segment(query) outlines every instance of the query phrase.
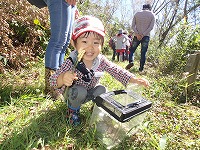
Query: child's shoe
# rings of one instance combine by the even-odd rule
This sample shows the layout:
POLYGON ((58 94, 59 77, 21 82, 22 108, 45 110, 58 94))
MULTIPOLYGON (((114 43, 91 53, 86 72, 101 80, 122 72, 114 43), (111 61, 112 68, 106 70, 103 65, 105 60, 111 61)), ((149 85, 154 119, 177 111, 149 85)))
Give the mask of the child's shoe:
POLYGON ((74 110, 70 108, 68 108, 66 118, 67 123, 75 126, 79 125, 81 123, 80 118, 80 109, 76 110, 74 110))

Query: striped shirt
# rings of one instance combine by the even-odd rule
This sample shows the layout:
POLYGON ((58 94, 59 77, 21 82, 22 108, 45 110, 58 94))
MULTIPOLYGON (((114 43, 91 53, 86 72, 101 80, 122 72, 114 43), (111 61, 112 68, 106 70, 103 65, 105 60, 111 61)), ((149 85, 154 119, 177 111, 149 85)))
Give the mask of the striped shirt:
POLYGON ((137 34, 141 34, 145 36, 150 36, 150 31, 153 29, 155 21, 155 17, 153 13, 151 11, 147 10, 143 10, 139 12, 137 12, 134 16, 134 17, 132 21, 132 28, 136 35, 137 34))

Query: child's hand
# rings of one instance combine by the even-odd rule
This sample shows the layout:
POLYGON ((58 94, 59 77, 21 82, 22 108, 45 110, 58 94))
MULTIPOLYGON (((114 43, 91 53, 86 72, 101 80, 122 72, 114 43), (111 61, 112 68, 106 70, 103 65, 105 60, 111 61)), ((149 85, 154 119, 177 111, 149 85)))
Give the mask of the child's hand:
POLYGON ((65 72, 62 78, 62 80, 63 84, 67 86, 71 86, 73 83, 73 81, 78 79, 77 75, 76 74, 71 72, 72 71, 69 71, 65 72))
POLYGON ((149 87, 150 85, 149 81, 147 79, 141 78, 137 78, 133 77, 130 79, 130 83, 136 83, 140 85, 142 85, 146 87, 149 87))
POLYGON ((143 78, 138 78, 137 81, 138 84, 143 85, 146 87, 149 87, 150 85, 149 81, 147 79, 143 78))

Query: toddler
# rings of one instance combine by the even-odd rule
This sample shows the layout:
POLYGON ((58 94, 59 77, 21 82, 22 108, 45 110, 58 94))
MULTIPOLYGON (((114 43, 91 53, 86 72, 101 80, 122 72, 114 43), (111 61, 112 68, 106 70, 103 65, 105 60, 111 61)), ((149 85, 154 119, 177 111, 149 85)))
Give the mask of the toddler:
POLYGON ((101 94, 106 92, 106 88, 102 85, 99 84, 99 80, 103 75, 105 71, 107 72, 117 80, 121 82, 125 86, 129 83, 135 83, 146 86, 149 86, 149 82, 145 79, 141 78, 136 78, 133 74, 119 66, 108 60, 105 56, 101 54, 101 50, 103 47, 105 32, 104 27, 101 21, 97 18, 90 16, 83 16, 76 20, 73 27, 72 40, 72 45, 74 46, 75 50, 70 53, 70 56, 55 73, 50 78, 50 82, 54 89, 58 91, 62 94, 64 94, 65 87, 69 88, 67 94, 63 96, 68 98, 67 99, 68 108, 67 113, 67 120, 70 124, 75 125, 80 124, 80 119, 79 114, 81 105, 93 99, 101 94), (84 54, 79 62, 78 60, 78 54, 84 54))

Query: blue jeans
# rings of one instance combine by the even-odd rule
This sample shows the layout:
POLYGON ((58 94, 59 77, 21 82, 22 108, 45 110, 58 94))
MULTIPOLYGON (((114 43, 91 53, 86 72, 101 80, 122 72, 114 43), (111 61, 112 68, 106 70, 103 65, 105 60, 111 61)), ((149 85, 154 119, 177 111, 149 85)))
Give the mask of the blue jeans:
POLYGON ((141 53, 140 64, 140 68, 143 69, 146 59, 146 53, 147 51, 150 38, 149 36, 144 36, 141 41, 137 40, 138 39, 134 36, 131 47, 130 47, 129 62, 130 63, 132 63, 134 60, 134 54, 136 50, 140 43, 141 43, 141 53))
POLYGON ((58 69, 64 61, 65 53, 66 55, 66 50, 69 45, 71 37, 72 31, 72 27, 74 22, 75 12, 76 6, 72 6, 68 4, 65 0, 44 0, 47 4, 49 10, 50 18, 50 22, 51 34, 49 42, 46 50, 45 59, 45 67, 54 70, 58 69))

